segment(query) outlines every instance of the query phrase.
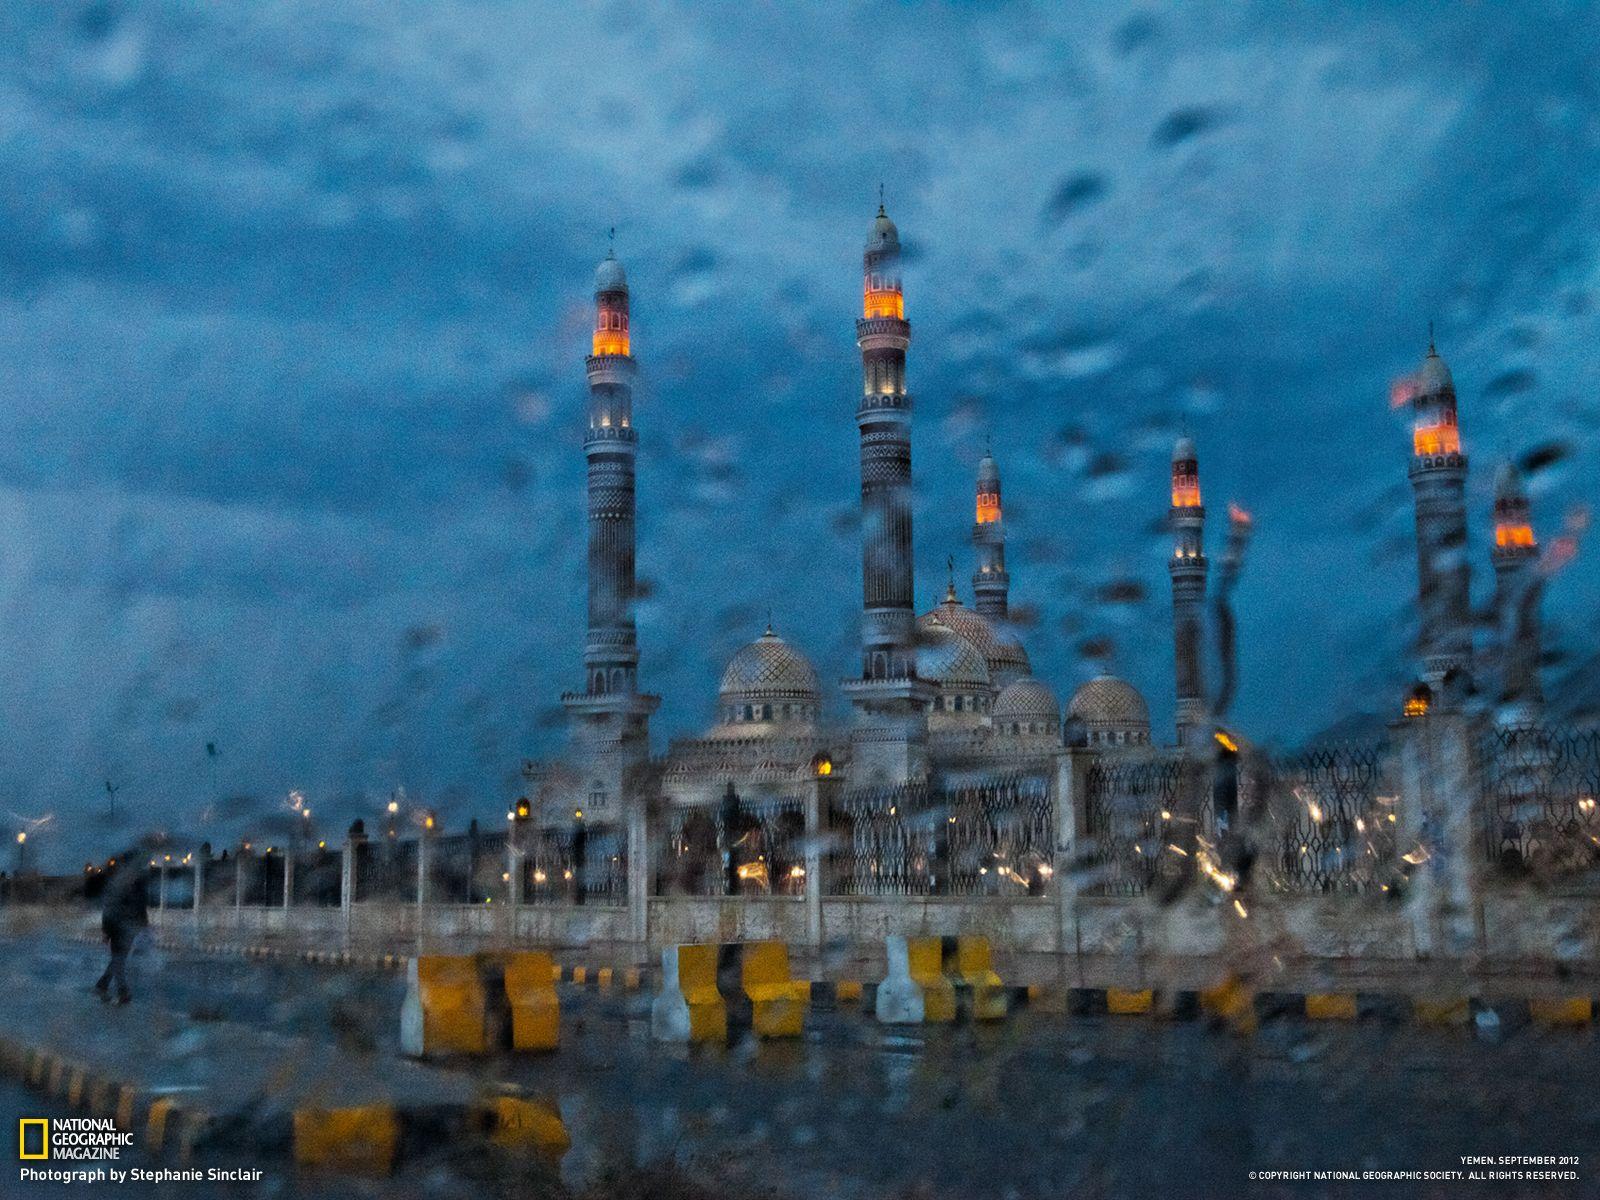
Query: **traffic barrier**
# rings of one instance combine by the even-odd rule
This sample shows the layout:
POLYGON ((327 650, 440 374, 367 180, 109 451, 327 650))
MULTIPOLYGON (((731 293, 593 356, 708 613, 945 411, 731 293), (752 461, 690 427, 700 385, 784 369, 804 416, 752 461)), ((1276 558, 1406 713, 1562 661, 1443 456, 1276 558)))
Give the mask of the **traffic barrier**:
POLYGON ((623 986, 628 990, 639 990, 642 980, 642 973, 640 967, 635 966, 625 968, 623 972, 623 986))
POLYGON ((982 1021, 1001 1020, 1007 1015, 1008 995, 999 976, 993 969, 991 948, 987 937, 975 936, 957 937, 956 964, 956 982, 970 989, 972 1004, 971 1011, 972 1019, 982 1021))
POLYGON ((1253 993, 1243 981, 1234 976, 1229 976, 1217 985, 1200 991, 1199 1000, 1201 1011, 1208 1016, 1225 1024, 1237 1033, 1246 1034, 1255 1032, 1257 1026, 1253 993))
POLYGON ((718 946, 710 944, 667 946, 662 951, 663 978, 660 990, 652 1003, 652 1033, 658 1040, 687 1043, 702 1042, 725 1043, 727 1035, 727 1006, 717 987, 718 946))
POLYGON ((512 952, 505 958, 504 985, 510 1007, 512 1048, 520 1050, 555 1050, 559 1044, 560 1007, 553 979, 551 958, 546 952, 512 952))
POLYGON ((955 1020, 955 988, 942 971, 942 942, 940 938, 910 938, 892 934, 886 940, 887 976, 876 990, 875 1015, 880 1022, 891 1024, 943 1023, 955 1020))
POLYGON ((1110 988, 1106 990, 1106 1009, 1110 1015, 1139 1015, 1151 1013, 1154 1005, 1154 994, 1152 989, 1132 990, 1110 988))
POLYGON ((1594 1007, 1592 999, 1588 997, 1530 998, 1528 1005, 1530 1018, 1536 1023, 1548 1027, 1584 1025, 1592 1020, 1594 1007))
POLYGON ((787 948, 781 940, 746 943, 742 948, 741 978, 743 990, 752 1003, 752 1026, 758 1036, 768 1038, 801 1036, 810 999, 810 984, 792 979, 787 948))
POLYGON ((1417 1023, 1426 1026, 1464 1026, 1469 1023, 1471 1014, 1470 1000, 1465 997, 1417 998, 1412 1001, 1412 1014, 1417 1023))
POLYGON ((571 1147, 571 1138, 557 1107, 553 1103, 514 1096, 496 1096, 485 1101, 481 1110, 487 1119, 489 1143, 507 1149, 532 1148, 553 1162, 558 1162, 571 1147))
POLYGON ((1358 1001, 1356 995, 1348 993, 1311 993, 1304 996, 1304 1015, 1311 1020, 1339 1020, 1352 1021, 1358 1018, 1358 1001))
POLYGON ((393 1105, 375 1105, 334 1109, 303 1108, 295 1110, 293 1117, 293 1155, 297 1167, 371 1176, 388 1176, 392 1171, 400 1141, 401 1123, 393 1105))
POLYGON ((401 1010, 401 1046, 405 1054, 415 1057, 445 1053, 483 1054, 487 1051, 486 1022, 486 999, 476 963, 471 956, 422 956, 409 961, 407 993, 401 1010))

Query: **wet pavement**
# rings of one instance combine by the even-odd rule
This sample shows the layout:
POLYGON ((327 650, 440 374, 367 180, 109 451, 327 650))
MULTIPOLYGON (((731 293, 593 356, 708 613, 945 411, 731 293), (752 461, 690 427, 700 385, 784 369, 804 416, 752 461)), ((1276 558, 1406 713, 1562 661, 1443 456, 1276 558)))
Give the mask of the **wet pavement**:
MULTIPOLYGON (((1251 1170, 1460 1170, 1460 1155, 1578 1154, 1600 1151, 1600 1115, 1587 1099, 1600 1072, 1600 1045, 1592 1030, 1517 1029, 1492 1042, 1465 1030, 1431 1030, 1366 1021, 1353 1026, 1278 1019, 1247 1040, 1192 1022, 1019 1012, 1002 1025, 885 1029, 858 1006, 815 1007, 802 1042, 763 1043, 737 1033, 727 1049, 668 1047, 649 1040, 648 994, 564 989, 562 1050, 556 1055, 500 1057, 451 1065, 487 1083, 513 1083, 557 1101, 574 1140, 562 1173, 577 1184, 618 1163, 668 1157, 713 1164, 722 1177, 792 1196, 858 1197, 1301 1196, 1342 1194, 1339 1185, 1251 1183, 1251 1170)), ((174 1020, 242 1022, 387 1056, 395 1053, 403 982, 397 974, 286 963, 196 959, 170 953, 144 971, 143 1001, 175 1013, 174 1020)), ((99 962, 92 948, 43 940, 18 949, 12 960, 38 986, 92 980, 99 962)), ((1382 1195, 1600 1196, 1600 1172, 1585 1164, 1579 1184, 1381 1184, 1382 1195)), ((1373 1195, 1374 1184, 1349 1184, 1348 1195, 1373 1195)))

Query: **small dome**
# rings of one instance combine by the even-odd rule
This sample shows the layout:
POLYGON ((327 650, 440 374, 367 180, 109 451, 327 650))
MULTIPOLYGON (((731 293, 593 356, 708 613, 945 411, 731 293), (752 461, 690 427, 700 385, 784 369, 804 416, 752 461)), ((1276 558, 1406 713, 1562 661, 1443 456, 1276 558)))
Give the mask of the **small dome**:
POLYGON ((1183 435, 1175 443, 1172 455, 1173 462, 1180 462, 1195 461, 1197 457, 1196 443, 1189 436, 1183 435))
POLYGON ((980 484, 999 484, 999 474, 997 464, 990 453, 985 452, 978 465, 977 479, 980 484))
POLYGON ((755 700, 788 700, 815 704, 820 703, 820 687, 817 674, 808 659, 769 629, 764 635, 742 648, 730 659, 719 684, 719 697, 724 704, 739 703, 755 700))
POLYGON ((609 254, 598 266, 595 273, 595 291, 599 293, 604 292, 627 291, 628 287, 623 266, 613 255, 609 254))
POLYGON ((868 248, 874 248, 884 246, 898 246, 898 231, 894 223, 887 215, 884 208, 881 204, 878 213, 873 222, 868 241, 868 248))
POLYGON ((1017 679, 1031 674, 1031 666, 1025 650, 1017 639, 999 630, 984 615, 966 607, 952 595, 937 607, 918 619, 918 632, 925 632, 932 627, 941 626, 953 630, 977 649, 984 659, 991 680, 1003 686, 1017 679))
POLYGON ((987 689, 990 684, 990 675, 982 653, 973 644, 953 630, 940 625, 931 625, 919 629, 916 653, 916 670, 919 678, 945 687, 987 689))
POLYGON ((1067 718, 1081 720, 1087 727, 1104 726, 1141 726, 1148 730, 1149 716, 1147 704, 1141 695, 1132 685, 1121 679, 1110 675, 1101 675, 1083 684, 1074 694, 1068 704, 1067 718))
POLYGON ((1453 379, 1447 365, 1430 344, 1429 351, 1416 375, 1417 396, 1426 396, 1444 393, 1454 393, 1453 379))
POLYGON ((992 714, 997 726, 1003 721, 1046 721, 1053 727, 1059 725, 1060 715, 1059 701, 1053 691, 1044 683, 1030 676, 1015 681, 1000 692, 993 705, 992 714))

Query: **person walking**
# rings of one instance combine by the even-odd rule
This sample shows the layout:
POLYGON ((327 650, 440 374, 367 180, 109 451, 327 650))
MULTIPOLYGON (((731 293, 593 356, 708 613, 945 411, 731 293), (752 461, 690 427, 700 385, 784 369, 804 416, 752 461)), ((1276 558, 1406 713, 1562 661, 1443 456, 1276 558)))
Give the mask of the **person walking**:
POLYGON ((126 855, 105 885, 102 897, 102 933, 109 947, 110 957, 108 966, 93 988, 102 1001, 119 1005, 127 1004, 131 999, 126 970, 128 956, 138 933, 148 925, 148 872, 126 855))

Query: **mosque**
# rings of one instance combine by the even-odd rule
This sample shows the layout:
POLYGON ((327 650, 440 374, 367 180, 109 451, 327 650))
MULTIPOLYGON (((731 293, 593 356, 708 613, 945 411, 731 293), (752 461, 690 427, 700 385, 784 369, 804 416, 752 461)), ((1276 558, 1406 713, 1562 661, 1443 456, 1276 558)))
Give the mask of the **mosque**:
MULTIPOLYGON (((1084 683, 1062 705, 1057 689, 1034 675, 1022 633, 1008 618, 1010 584, 1000 467, 990 454, 981 458, 975 483, 970 604, 951 581, 942 601, 918 613, 913 593, 911 477, 912 411, 906 368, 910 336, 897 227, 880 204, 863 251, 863 309, 855 324, 863 385, 855 413, 860 448, 862 553, 859 672, 839 685, 852 713, 848 723, 825 718, 823 682, 803 653, 771 626, 728 661, 703 735, 674 740, 662 755, 652 754, 647 726, 660 698, 642 690, 634 611, 636 429, 627 280, 622 264, 609 254, 596 270, 593 351, 587 358, 588 598, 583 687, 562 696, 570 720, 571 750, 560 762, 530 763, 525 773, 540 811, 617 821, 636 795, 671 812, 708 811, 732 792, 780 813, 823 777, 839 792, 889 796, 930 789, 948 792, 1005 781, 1013 797, 1051 794, 1070 746, 1115 753, 1153 745, 1148 705, 1136 686, 1107 674, 1084 683)), ((1406 397, 1415 418, 1412 466, 1419 552, 1420 682, 1406 704, 1412 714, 1456 694, 1473 666, 1464 490, 1465 473, 1451 373, 1431 345, 1406 397)), ((1208 570, 1197 450, 1186 435, 1173 448, 1171 484, 1175 745, 1209 745, 1213 734, 1205 677, 1208 570)), ((1538 711, 1537 544, 1528 521, 1528 503, 1513 470, 1497 477, 1494 550, 1507 711, 1531 720, 1538 711)))

